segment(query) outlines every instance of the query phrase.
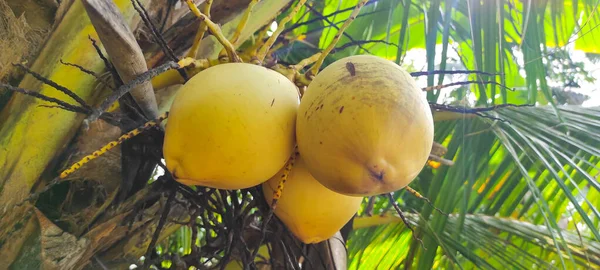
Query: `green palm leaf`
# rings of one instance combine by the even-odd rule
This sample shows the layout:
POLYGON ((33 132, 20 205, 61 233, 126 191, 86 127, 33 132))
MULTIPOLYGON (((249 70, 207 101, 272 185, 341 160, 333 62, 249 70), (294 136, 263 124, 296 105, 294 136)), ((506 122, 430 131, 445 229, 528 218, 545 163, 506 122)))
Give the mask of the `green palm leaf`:
MULTIPOLYGON (((564 122, 558 120, 552 107, 535 107, 505 108, 494 111, 492 115, 509 122, 496 122, 482 118, 461 119, 439 123, 435 140, 448 141, 447 158, 453 158, 455 165, 437 170, 425 169, 413 186, 424 192, 442 212, 454 213, 449 217, 440 214, 407 193, 403 193, 398 201, 408 205, 421 205, 418 215, 412 215, 412 222, 418 229, 417 235, 423 239, 425 249, 407 235, 409 231, 401 224, 393 224, 357 231, 349 241, 352 265, 361 265, 360 254, 390 253, 390 249, 402 249, 393 254, 408 255, 388 258, 397 262, 412 262, 414 267, 429 268, 442 261, 488 268, 502 268, 529 269, 534 265, 538 267, 598 267, 598 252, 599 243, 598 224, 600 217, 597 206, 600 183, 589 172, 598 171, 600 147, 600 116, 598 108, 584 108, 576 106, 558 106, 564 122), (405 238, 400 244, 388 245, 405 238)), ((384 264, 388 257, 377 263, 384 264)))

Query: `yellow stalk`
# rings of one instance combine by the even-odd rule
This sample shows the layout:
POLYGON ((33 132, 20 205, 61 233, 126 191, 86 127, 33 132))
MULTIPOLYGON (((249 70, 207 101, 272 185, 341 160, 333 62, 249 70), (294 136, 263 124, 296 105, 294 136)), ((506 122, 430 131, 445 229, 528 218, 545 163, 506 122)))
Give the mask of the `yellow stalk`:
POLYGON ((231 39, 231 43, 235 44, 237 48, 239 39, 242 33, 242 32, 246 26, 251 14, 254 7, 260 0, 252 0, 249 4, 243 16, 234 33, 231 39))
POLYGON ((344 23, 335 36, 334 39, 322 53, 315 65, 311 68, 310 73, 312 75, 316 75, 328 54, 332 51, 335 46, 340 39, 344 32, 348 27, 357 17, 361 9, 369 0, 361 0, 357 5, 348 19, 344 23))
POLYGON ((186 0, 187 3, 193 14, 206 24, 209 30, 225 48, 228 54, 229 59, 234 62, 241 62, 241 59, 237 55, 234 47, 230 41, 224 36, 220 29, 218 25, 211 21, 205 14, 201 13, 192 1, 193 0, 186 0))
MULTIPOLYGON (((200 46, 203 37, 208 28, 207 24, 203 21, 201 21, 193 43, 187 55, 187 57, 196 58, 197 56, 198 49, 200 46)), ((214 0, 207 0, 205 3, 204 12, 203 12, 209 19, 210 17, 210 11, 213 1, 214 0)))
POLYGON ((316 62, 321 56, 322 54, 323 53, 319 52, 307 58, 302 60, 297 64, 291 67, 296 70, 300 70, 309 65, 316 62))
POLYGON ((142 126, 126 133, 118 138, 117 140, 110 142, 100 149, 84 157, 79 161, 75 163, 65 170, 60 174, 60 178, 65 178, 74 172, 82 166, 87 163, 97 158, 103 154, 124 142, 126 140, 134 137, 140 134, 144 131, 152 127, 157 126, 160 122, 164 120, 168 117, 168 113, 164 113, 154 120, 149 121, 142 126))
POLYGON ((276 189, 273 194, 273 200, 272 198, 271 208, 274 209, 276 208, 277 201, 281 198, 283 191, 285 183, 294 165, 296 159, 297 153, 297 148, 296 148, 287 162, 285 166, 285 169, 283 173, 276 189))
POLYGON ((247 49, 247 51, 251 60, 257 59, 258 50, 259 50, 262 45, 263 47, 264 41, 265 43, 264 39, 269 29, 269 26, 265 26, 258 34, 256 38, 255 42, 251 47, 247 49))
POLYGON ((260 64, 263 61, 268 51, 272 46, 275 42, 278 37, 285 28, 285 25, 290 21, 304 4, 305 4, 306 0, 300 0, 290 13, 278 24, 278 28, 276 30, 269 38, 260 48, 257 54, 257 59, 260 64))

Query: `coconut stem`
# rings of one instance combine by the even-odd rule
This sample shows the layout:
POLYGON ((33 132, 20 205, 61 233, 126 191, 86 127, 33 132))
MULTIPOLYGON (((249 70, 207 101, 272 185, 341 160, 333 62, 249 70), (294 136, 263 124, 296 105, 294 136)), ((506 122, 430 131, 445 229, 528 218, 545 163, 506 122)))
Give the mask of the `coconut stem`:
POLYGON ((296 160, 297 152, 297 147, 296 145, 292 153, 292 154, 286 163, 285 168, 277 187, 273 194, 272 199, 270 206, 269 212, 268 212, 266 217, 263 221, 261 232, 261 237, 259 242, 256 246, 256 248, 253 252, 251 258, 255 258, 257 254, 260 247, 265 239, 266 229, 270 220, 272 217, 278 201, 282 194, 284 187, 284 185, 293 167, 296 160))
POLYGON ((469 80, 471 81, 452 82, 454 83, 436 85, 423 88, 421 89, 424 91, 428 91, 439 90, 445 88, 456 86, 460 86, 472 84, 491 84, 496 85, 511 91, 514 91, 514 89, 509 88, 506 86, 500 83, 498 83, 494 81, 481 81, 469 80))
POLYGON ((100 149, 96 151, 91 154, 84 157, 79 161, 75 163, 65 170, 60 174, 60 178, 63 179, 77 170, 82 166, 92 160, 98 157, 122 143, 126 140, 134 137, 140 134, 144 131, 158 125, 161 121, 165 120, 168 116, 168 111, 157 118, 157 119, 146 122, 143 126, 135 129, 121 136, 116 140, 110 142, 100 149))
POLYGON ((296 70, 300 70, 309 65, 316 62, 321 57, 322 53, 320 52, 302 60, 298 63, 297 64, 292 66, 292 68, 296 70))
POLYGON ((271 55, 286 45, 284 42, 280 42, 274 45, 274 46, 270 48, 266 55, 271 55))
POLYGON ((278 27, 276 30, 269 38, 260 48, 257 55, 257 59, 259 63, 262 63, 267 53, 270 48, 275 42, 278 37, 284 29, 286 24, 290 21, 304 4, 305 4, 306 0, 300 0, 297 4, 289 14, 279 22, 278 27))
POLYGON ((271 208, 274 209, 276 208, 276 204, 277 202, 280 198, 282 194, 284 188, 285 182, 286 182, 293 167, 296 159, 297 153, 297 146, 296 146, 291 156, 288 160, 286 164, 285 169, 278 184, 277 189, 274 191, 273 198, 271 205, 271 208))
POLYGON ((406 226, 412 233, 412 238, 420 242, 422 247, 425 249, 425 248, 424 244, 422 240, 416 236, 416 232, 415 231, 406 218, 393 197, 391 193, 385 194, 388 198, 393 207, 406 226))
MULTIPOLYGON (((187 55, 187 57, 195 58, 197 57, 197 53, 203 37, 208 28, 207 24, 203 21, 201 21, 192 46, 187 55)), ((213 0, 206 0, 203 12, 209 19, 210 17, 210 12, 213 0)))
MULTIPOLYGON (((260 0, 252 0, 249 4, 245 11, 244 15, 236 28, 236 29, 231 39, 229 40, 234 46, 235 47, 239 46, 238 42, 240 36, 248 21, 251 14, 252 10, 254 7, 260 0)), ((223 62, 227 62, 226 59, 223 59, 227 52, 225 48, 223 48, 219 53, 219 59, 223 62)))
POLYGON ((442 165, 451 166, 455 165, 453 164, 455 163, 451 160, 448 160, 436 155, 430 154, 429 156, 429 160, 436 162, 442 165))
POLYGON ((336 34, 334 39, 322 53, 320 57, 310 71, 310 75, 316 75, 328 54, 332 51, 335 46, 340 39, 344 32, 355 19, 358 15, 361 9, 369 0, 361 0, 356 6, 348 19, 344 23, 336 34))
MULTIPOLYGON (((203 70, 215 65, 219 64, 218 59, 197 59, 186 57, 179 61, 178 64, 181 67, 185 69, 187 75, 191 77, 203 70)), ((160 74, 152 79, 151 82, 155 90, 157 90, 174 85, 186 83, 185 82, 184 78, 180 75, 178 70, 169 70, 165 72, 160 74)))
POLYGON ((270 29, 269 26, 265 26, 257 35, 255 44, 252 45, 248 50, 250 58, 252 63, 258 64, 257 60, 258 50, 264 45, 265 41, 265 36, 266 36, 269 29, 270 29))
POLYGON ((415 190, 408 186, 405 187, 405 188, 408 192, 412 194, 416 197, 427 202, 430 206, 440 213, 446 216, 448 216, 449 215, 445 213, 438 208, 434 206, 432 202, 428 199, 430 198, 425 197, 415 190))
POLYGON ((193 14, 206 24, 208 29, 226 49, 229 59, 233 62, 241 62, 241 60, 237 54, 236 55, 235 49, 231 42, 226 38, 221 31, 220 27, 213 22, 204 14, 198 10, 198 9, 192 1, 193 0, 186 0, 187 3, 193 14))
POLYGON ((235 44, 238 42, 239 38, 247 23, 254 7, 261 0, 252 0, 249 4, 245 12, 245 13, 237 27, 231 39, 231 43, 235 44))

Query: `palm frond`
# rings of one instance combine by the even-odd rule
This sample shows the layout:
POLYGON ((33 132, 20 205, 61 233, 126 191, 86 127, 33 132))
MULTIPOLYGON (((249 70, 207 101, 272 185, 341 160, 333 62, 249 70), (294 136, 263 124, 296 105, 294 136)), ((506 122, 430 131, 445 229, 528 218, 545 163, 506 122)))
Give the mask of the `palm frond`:
MULTIPOLYGON (((448 262, 455 263, 460 268, 474 266, 485 269, 531 269, 537 267, 546 269, 555 268, 555 260, 562 256, 566 256, 563 249, 556 249, 553 243, 551 229, 542 225, 537 225, 511 218, 504 218, 480 214, 468 214, 461 223, 459 215, 455 214, 449 217, 445 231, 441 233, 435 233, 425 226, 423 232, 436 238, 442 248, 440 255, 449 257, 448 262), (458 240, 452 236, 453 229, 460 224, 465 230, 462 239, 458 240)), ((349 241, 349 256, 351 263, 349 269, 361 269, 365 268, 374 269, 385 267, 389 269, 403 265, 407 258, 401 255, 409 253, 408 243, 411 239, 410 232, 397 216, 395 221, 384 225, 358 229, 353 232, 352 237, 353 241, 349 241), (392 254, 401 256, 390 256, 392 254)), ((592 268, 600 266, 600 243, 572 232, 564 232, 566 248, 573 253, 575 264, 570 266, 577 268, 592 268)), ((419 214, 406 214, 412 225, 423 224, 419 214)), ((359 217, 366 219, 370 217, 359 217)))
MULTIPOLYGON (((416 267, 430 268, 442 261, 464 265, 465 261, 484 268, 504 268, 529 269, 534 265, 538 267, 577 267, 599 264, 591 257, 598 256, 595 249, 599 244, 598 224, 600 217, 597 207, 600 183, 593 173, 600 171, 600 109, 575 106, 557 106, 564 121, 559 120, 552 106, 536 107, 502 108, 489 113, 507 122, 495 121, 484 118, 468 118, 437 123, 435 140, 444 142, 449 151, 444 157, 453 159, 455 166, 424 170, 412 186, 434 202, 435 206, 447 213, 455 213, 448 217, 433 211, 433 208, 403 192, 398 199, 408 209, 414 209, 421 218, 414 218, 412 223, 419 228, 417 235, 423 239, 424 247, 406 235, 409 231, 392 227, 372 228, 370 232, 360 235, 361 240, 350 240, 352 254, 390 253, 386 248, 403 248, 397 253, 407 255, 396 259, 416 267), (400 246, 389 247, 381 245, 379 239, 388 243, 406 239, 400 246), (591 251, 583 251, 582 245, 588 247, 594 245, 591 251)), ((374 213, 382 213, 385 206, 376 205, 374 213)), ((354 260, 360 260, 355 256, 350 256, 354 260)), ((352 260, 353 265, 360 265, 352 260)))

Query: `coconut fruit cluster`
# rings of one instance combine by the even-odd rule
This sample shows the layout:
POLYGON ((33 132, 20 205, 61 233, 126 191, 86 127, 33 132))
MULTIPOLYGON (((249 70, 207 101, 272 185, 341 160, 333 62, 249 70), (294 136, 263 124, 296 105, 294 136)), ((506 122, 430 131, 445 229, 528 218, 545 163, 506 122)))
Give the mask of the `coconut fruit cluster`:
POLYGON ((358 55, 341 59, 326 67, 313 78, 301 97, 295 84, 282 74, 262 66, 248 63, 227 63, 211 67, 198 73, 181 87, 171 107, 165 133, 164 154, 167 168, 178 182, 188 185, 198 185, 221 189, 241 189, 260 185, 269 204, 283 174, 287 176, 283 193, 274 212, 303 243, 316 243, 330 238, 358 211, 363 197, 383 194, 402 189, 415 179, 426 163, 432 147, 434 126, 432 114, 426 99, 410 74, 391 61, 374 56, 358 55), (292 155, 297 144, 298 153, 290 172, 284 172, 287 162, 292 155))

